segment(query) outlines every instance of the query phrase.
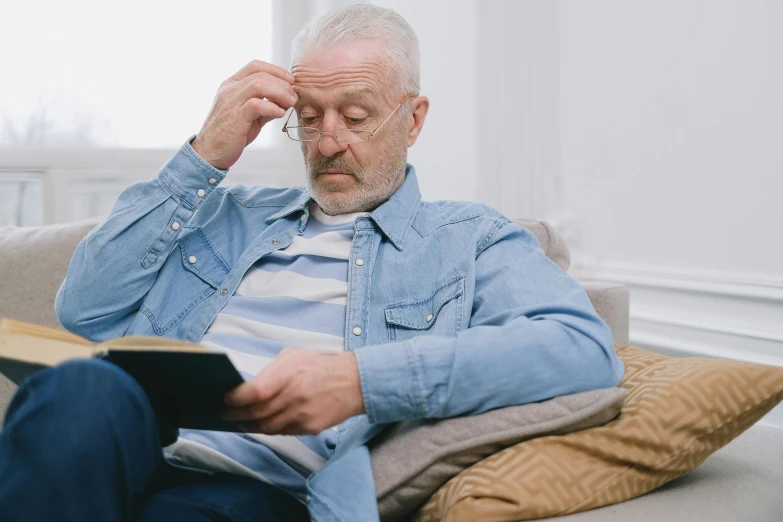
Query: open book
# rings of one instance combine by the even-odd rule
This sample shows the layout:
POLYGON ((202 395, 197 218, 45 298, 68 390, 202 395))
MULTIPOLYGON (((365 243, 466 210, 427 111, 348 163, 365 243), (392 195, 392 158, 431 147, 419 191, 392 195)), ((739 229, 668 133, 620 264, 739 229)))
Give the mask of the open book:
POLYGON ((138 336, 123 337, 97 344, 71 333, 8 319, 0 319, 0 373, 17 384, 36 372, 68 360, 78 358, 100 357, 118 366, 135 378, 146 392, 159 419, 172 427, 226 431, 240 431, 236 424, 222 419, 219 412, 225 405, 223 399, 225 393, 242 383, 243 379, 225 354, 211 351, 204 346, 166 338, 138 336))

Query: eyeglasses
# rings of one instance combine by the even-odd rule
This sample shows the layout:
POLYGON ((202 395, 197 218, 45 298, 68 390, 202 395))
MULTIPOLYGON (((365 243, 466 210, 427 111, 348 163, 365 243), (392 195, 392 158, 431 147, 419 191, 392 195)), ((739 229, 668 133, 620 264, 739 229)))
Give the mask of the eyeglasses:
POLYGON ((288 137, 293 140, 303 142, 318 142, 325 134, 334 138, 338 143, 345 144, 354 144, 369 141, 392 116, 402 104, 410 98, 414 98, 415 94, 407 94, 383 122, 372 132, 361 130, 342 129, 331 131, 322 131, 314 127, 298 126, 288 126, 288 122, 295 111, 292 110, 283 127, 282 132, 287 133, 288 137))

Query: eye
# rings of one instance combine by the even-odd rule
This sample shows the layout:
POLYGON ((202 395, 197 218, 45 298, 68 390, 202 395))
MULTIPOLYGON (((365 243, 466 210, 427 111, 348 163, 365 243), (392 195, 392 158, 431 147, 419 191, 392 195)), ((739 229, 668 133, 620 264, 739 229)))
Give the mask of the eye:
POLYGON ((317 119, 317 117, 313 116, 306 116, 301 118, 302 123, 307 124, 314 124, 317 119))
POLYGON ((357 125, 355 124, 360 124, 366 120, 364 117, 360 118, 346 117, 346 121, 350 124, 357 125))

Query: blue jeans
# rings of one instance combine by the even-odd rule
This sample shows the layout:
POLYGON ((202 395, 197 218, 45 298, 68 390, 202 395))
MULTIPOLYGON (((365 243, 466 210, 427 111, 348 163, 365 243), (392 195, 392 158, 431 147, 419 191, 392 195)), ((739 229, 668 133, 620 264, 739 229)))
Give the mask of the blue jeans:
POLYGON ((257 480, 228 474, 213 474, 174 467, 163 460, 159 427, 152 407, 144 391, 132 377, 111 363, 99 359, 68 362, 41 372, 26 380, 16 393, 9 407, 0 437, 0 521, 123 521, 231 521, 309 521, 306 507, 285 491, 257 480))

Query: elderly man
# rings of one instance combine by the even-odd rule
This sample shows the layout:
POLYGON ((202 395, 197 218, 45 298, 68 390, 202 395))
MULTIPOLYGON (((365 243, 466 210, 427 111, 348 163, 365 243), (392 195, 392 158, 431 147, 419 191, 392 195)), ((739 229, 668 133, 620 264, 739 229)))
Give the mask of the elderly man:
POLYGON ((415 169, 405 161, 425 122, 430 101, 419 93, 418 42, 410 26, 394 11, 359 4, 309 22, 295 40, 291 71, 255 60, 223 83, 200 133, 188 140, 151 181, 134 184, 122 193, 108 217, 79 244, 56 300, 57 315, 67 329, 97 341, 131 334, 164 336, 199 342, 228 354, 247 381, 226 395, 226 418, 243 422, 244 433, 180 430, 178 438, 167 440, 141 387, 127 374, 105 361, 71 362, 38 374, 22 385, 11 406, 0 442, 0 520, 317 520, 376 520, 377 514, 367 442, 389 422, 464 415, 617 384, 624 373, 606 324, 597 316, 582 288, 546 257, 533 235, 492 209, 472 202, 421 202, 415 169), (283 130, 301 145, 307 171, 308 186, 283 189, 221 185, 229 169, 266 124, 286 116, 283 130))

